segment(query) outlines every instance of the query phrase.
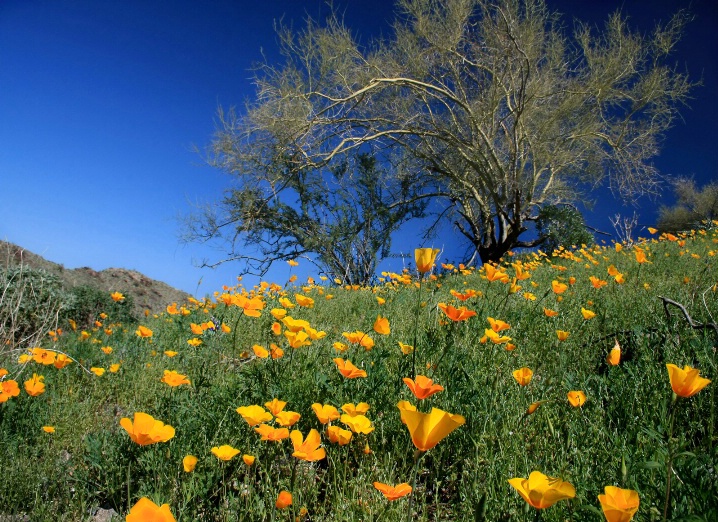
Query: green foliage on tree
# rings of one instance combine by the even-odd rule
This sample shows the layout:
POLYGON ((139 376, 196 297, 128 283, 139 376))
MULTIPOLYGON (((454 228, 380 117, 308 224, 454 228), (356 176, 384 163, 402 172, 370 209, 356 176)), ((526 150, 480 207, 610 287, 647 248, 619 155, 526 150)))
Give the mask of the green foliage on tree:
POLYGON ((711 228, 715 226, 718 219, 718 182, 713 181, 700 189, 696 186, 694 180, 686 178, 679 178, 672 183, 676 196, 676 203, 672 206, 664 206, 660 209, 657 227, 661 232, 675 232, 711 228))
POLYGON ((583 216, 575 207, 549 205, 542 208, 536 222, 536 227, 539 237, 544 238, 542 248, 549 253, 561 247, 568 248, 585 244, 591 246, 594 242, 594 237, 585 224, 583 216))
POLYGON ((285 157, 273 158, 271 168, 245 171, 246 166, 230 163, 235 159, 217 144, 210 163, 235 175, 239 185, 227 191, 220 205, 207 207, 202 215, 196 217, 188 223, 188 237, 201 240, 225 239, 228 257, 221 261, 242 260, 248 273, 264 274, 273 262, 306 255, 323 272, 350 284, 366 284, 374 277, 378 260, 389 254, 392 233, 408 220, 424 216, 428 201, 422 190, 425 184, 397 166, 390 175, 374 156, 362 153, 354 154, 323 168, 292 170, 292 161, 285 157))
MULTIPOLYGON (((546 238, 524 239, 530 224, 539 221, 542 208, 575 203, 587 197, 578 187, 607 185, 626 198, 658 191, 658 174, 651 160, 658 154, 660 140, 674 122, 693 85, 678 71, 670 56, 688 18, 682 11, 647 35, 632 30, 620 12, 609 16, 602 30, 578 22, 571 34, 542 0, 400 0, 392 35, 363 45, 335 15, 321 25, 310 21, 303 32, 281 31, 285 63, 260 66, 256 76, 256 97, 243 113, 222 114, 214 143, 215 165, 244 178, 242 194, 256 202, 271 201, 279 187, 301 185, 312 194, 327 187, 305 181, 316 173, 331 170, 359 151, 374 153, 389 179, 401 180, 409 171, 431 200, 445 209, 442 215, 451 220, 484 261, 496 260, 512 248, 538 245, 546 238), (387 157, 400 159, 393 163, 382 161, 387 157)), ((263 234, 263 221, 242 220, 241 234, 263 234)), ((243 198, 235 200, 242 209, 243 198)))

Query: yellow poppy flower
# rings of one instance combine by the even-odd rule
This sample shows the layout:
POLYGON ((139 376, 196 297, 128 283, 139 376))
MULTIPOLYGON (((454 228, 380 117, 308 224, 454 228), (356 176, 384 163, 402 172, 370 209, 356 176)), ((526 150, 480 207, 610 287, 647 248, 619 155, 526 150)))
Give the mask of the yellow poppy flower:
POLYGON ((171 512, 168 504, 163 504, 162 506, 158 506, 148 498, 143 497, 132 507, 126 518, 126 522, 144 522, 148 521, 159 522, 177 522, 171 512))
POLYGON ((528 504, 537 509, 544 509, 549 507, 561 499, 575 498, 575 488, 569 483, 561 480, 557 478, 549 477, 538 471, 534 471, 530 474, 528 479, 518 478, 513 478, 508 481, 511 486, 515 488, 528 504))
POLYGON ((512 375, 516 381, 520 386, 527 386, 530 382, 532 378, 533 374, 532 370, 526 367, 524 367, 517 370, 513 371, 512 375))
POLYGON ((609 365, 615 366, 619 364, 621 356, 621 349, 620 345, 616 339, 614 346, 611 350, 606 360, 609 365))
POLYGON ((340 415, 336 407, 326 404, 324 405, 317 403, 312 404, 312 408, 321 424, 326 424, 334 420, 338 419, 340 415))
POLYGON ((331 443, 337 443, 341 446, 347 445, 351 440, 353 436, 353 431, 345 430, 338 426, 334 425, 327 428, 327 434, 331 443))
POLYGON ((570 404, 574 407, 581 407, 585 404, 586 400, 586 394, 582 391, 570 391, 567 396, 570 404))
POLYGON ((183 458, 183 467, 184 471, 188 473, 192 472, 195 468, 198 461, 197 457, 193 455, 188 455, 183 458))
POLYGON ((293 456, 301 460, 312 462, 324 459, 326 455, 324 448, 320 447, 321 441, 319 433, 316 429, 311 429, 305 439, 300 431, 294 430, 290 433, 290 438, 293 444, 294 448, 293 456))
POLYGON ((465 423, 465 418, 461 415, 449 413, 433 407, 430 413, 423 413, 406 407, 404 400, 397 405, 400 409, 401 413, 401 419, 406 425, 408 429, 415 447, 422 451, 427 451, 434 447, 439 442, 457 428, 465 423))
POLYGON ((424 274, 428 272, 433 268, 436 258, 440 251, 439 249, 425 248, 417 248, 415 251, 415 261, 417 270, 420 274, 424 274))
POLYGON ((44 376, 33 373, 33 377, 24 382, 24 387, 28 395, 35 397, 40 395, 44 393, 45 391, 44 376))
POLYGON ((173 427, 153 418, 152 416, 141 412, 134 413, 134 422, 127 418, 121 418, 120 423, 121 427, 126 431, 134 442, 142 446, 162 442, 166 442, 175 436, 175 430, 173 427))
POLYGON ((164 370, 164 374, 160 381, 171 387, 176 387, 185 384, 191 384, 189 380, 186 375, 179 374, 179 373, 173 370, 164 370))
POLYGON ((668 370, 671 386, 674 392, 678 396, 685 398, 691 397, 699 392, 712 381, 699 376, 699 370, 686 365, 683 370, 675 365, 671 364, 666 365, 668 370))
POLYGON ((598 499, 600 503, 607 522, 630 522, 637 511, 640 503, 639 497, 636 491, 628 489, 623 489, 613 486, 605 486, 604 490, 606 494, 598 495, 598 499))
POLYGON ((557 337, 559 341, 563 341, 567 340, 570 335, 570 332, 561 330, 556 330, 557 337))
POLYGON ((136 331, 135 332, 136 335, 142 338, 151 338, 153 335, 153 331, 150 329, 144 326, 140 325, 136 331))
POLYGON ((583 317, 585 320, 589 320, 595 317, 596 313, 590 310, 581 307, 581 313, 583 317))
POLYGON ((252 405, 248 406, 243 406, 236 408, 236 412, 242 416, 249 426, 255 426, 264 422, 271 421, 273 417, 271 413, 267 411, 262 407, 257 405, 252 405))
POLYGON ((390 335, 390 325, 388 319, 379 315, 374 323, 373 328, 375 332, 381 335, 390 335))
POLYGON ((223 461, 229 461, 241 452, 237 449, 229 445, 224 445, 217 447, 211 447, 211 453, 215 455, 219 459, 223 461))
POLYGON ((279 441, 288 438, 290 434, 287 428, 275 428, 269 425, 265 424, 261 424, 255 428, 254 428, 256 432, 260 434, 261 440, 268 441, 279 441))

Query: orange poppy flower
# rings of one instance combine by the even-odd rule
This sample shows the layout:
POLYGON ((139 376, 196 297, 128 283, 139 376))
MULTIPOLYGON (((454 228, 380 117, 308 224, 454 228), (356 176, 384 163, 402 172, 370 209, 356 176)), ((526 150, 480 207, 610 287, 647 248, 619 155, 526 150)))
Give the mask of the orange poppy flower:
POLYGON ((533 374, 532 370, 526 367, 524 367, 517 370, 513 371, 512 375, 517 382, 520 386, 527 386, 530 382, 532 378, 533 374))
POLYGON ((295 299, 298 305, 302 307, 311 308, 314 306, 314 299, 311 298, 307 296, 305 296, 301 294, 295 294, 295 299))
POLYGON ((349 444, 353 436, 353 432, 334 425, 327 428, 327 434, 331 443, 337 443, 341 446, 349 444))
POLYGON ((229 461, 241 452, 237 449, 229 445, 223 445, 218 447, 212 447, 210 452, 214 455, 219 459, 223 461, 229 461))
POLYGON ((393 486, 378 482, 374 482, 373 484, 376 489, 383 494, 386 499, 390 501, 393 501, 403 497, 411 493, 412 487, 408 483, 404 483, 393 486))
POLYGON ((160 381, 171 387, 176 387, 185 384, 191 384, 189 380, 186 375, 179 374, 177 371, 171 370, 164 370, 164 374, 160 381))
POLYGON ((571 498, 575 498, 575 488, 569 483, 553 477, 549 477, 538 471, 534 471, 530 474, 528 479, 518 478, 513 478, 508 481, 511 486, 515 489, 528 504, 537 509, 544 509, 549 507, 559 500, 571 498))
POLYGON ((596 313, 590 310, 581 307, 581 313, 583 317, 585 320, 589 320, 595 317, 596 313))
POLYGON ((415 261, 417 270, 420 274, 424 274, 428 272, 433 268, 436 258, 440 251, 439 249, 425 248, 417 248, 415 251, 415 261))
POLYGON ((0 403, 3 403, 7 401, 12 397, 16 397, 20 394, 20 390, 18 384, 15 380, 6 380, 0 382, 0 403))
POLYGON ((482 293, 472 289, 467 289, 465 292, 461 293, 452 289, 450 290, 450 294, 461 301, 465 301, 473 297, 479 296, 480 298, 482 295, 482 293))
POLYGON ((415 380, 408 378, 403 378, 403 382, 408 386, 417 399, 422 400, 429 397, 434 394, 444 390, 443 386, 434 383, 432 379, 422 375, 417 375, 415 380))
POLYGON ((249 426, 255 426, 264 422, 271 421, 273 417, 271 413, 267 411, 262 407, 257 405, 252 405, 248 406, 243 406, 236 408, 236 412, 242 416, 249 426))
POLYGON ((561 330, 556 330, 557 337, 559 341, 563 341, 567 340, 570 335, 570 332, 561 330))
POLYGON ((312 408, 321 424, 326 424, 341 417, 338 410, 333 406, 326 404, 324 405, 317 403, 312 404, 312 408))
POLYGON ((148 521, 159 522, 177 522, 171 512, 168 504, 163 504, 162 506, 158 506, 148 498, 143 497, 132 507, 126 518, 126 522, 144 522, 148 521))
POLYGON ((640 506, 639 494, 633 490, 620 488, 613 486, 605 486, 604 490, 606 494, 598 495, 598 499, 600 503, 607 522, 630 522, 640 506))
POLYGON ((415 447, 422 451, 427 451, 433 448, 444 438, 457 428, 465 423, 465 418, 461 415, 449 413, 433 407, 430 413, 423 413, 406 407, 404 400, 397 405, 400 409, 402 422, 406 425, 408 429, 415 447))
POLYGON ((154 335, 153 334, 152 330, 144 326, 140 325, 136 331, 135 330, 136 335, 142 338, 150 338, 154 335))
POLYGON ((282 401, 276 398, 271 401, 265 402, 264 406, 267 408, 272 415, 276 416, 283 411, 287 403, 286 401, 282 401))
POLYGON ((552 280, 552 289, 554 293, 558 295, 563 294, 567 289, 568 287, 569 286, 556 280, 552 280))
POLYGON ((354 415, 344 414, 340 417, 340 421, 351 429, 355 433, 359 433, 368 434, 372 432, 374 428, 370 420, 364 415, 354 415))
POLYGON ((321 441, 320 435, 316 429, 311 429, 305 439, 299 430, 293 430, 290 435, 294 448, 293 456, 301 460, 311 462, 324 459, 326 455, 325 449, 320 447, 321 441))
POLYGON ((279 494, 275 503, 276 508, 281 510, 289 507, 292 503, 292 496, 290 492, 283 490, 279 494))
POLYGON ((606 360, 609 365, 615 366, 619 364, 621 356, 621 349, 620 345, 616 339, 615 344, 611 350, 606 360))
POLYGON ((559 315, 559 312, 550 309, 544 308, 543 309, 545 316, 550 317, 554 317, 559 315))
POLYGON ((341 408, 344 413, 351 416, 363 415, 368 412, 370 408, 369 404, 365 402, 361 402, 357 404, 349 403, 344 404, 341 408))
POLYGON ((586 394, 582 391, 570 391, 567 396, 570 404, 574 407, 581 407, 585 404, 586 400, 586 394))
POLYGON ((194 470, 198 461, 197 457, 193 455, 186 455, 183 459, 183 468, 185 472, 190 473, 194 470))
POLYGON ((289 432, 287 428, 275 428, 269 425, 265 424, 261 424, 255 428, 254 428, 256 432, 260 434, 261 440, 268 441, 279 441, 287 438, 290 436, 289 432))
POLYGON ((379 315, 374 323, 373 328, 375 332, 381 335, 390 335, 390 325, 388 319, 379 315))
POLYGON ((32 358, 36 363, 46 365, 50 365, 55 363, 57 352, 40 348, 32 348, 29 350, 32 355, 32 358))
POLYGON ((302 416, 298 412, 288 411, 280 411, 275 415, 277 423, 282 426, 286 427, 290 427, 297 423, 302 416))
POLYGON ((358 368, 348 360, 346 360, 339 358, 334 358, 333 360, 342 375, 346 378, 353 379, 351 378, 367 377, 367 372, 358 368))
POLYGON ((487 319, 491 327, 494 332, 498 333, 504 330, 510 329, 510 325, 502 320, 497 320, 489 316, 487 319))
POLYGON ((152 416, 141 412, 134 413, 134 422, 127 418, 121 418, 120 423, 121 427, 126 431, 134 442, 142 446, 162 442, 166 442, 175 436, 175 430, 173 427, 153 418, 152 416))
POLYGON ((469 310, 464 306, 457 308, 454 307, 445 303, 438 303, 437 307, 443 311, 446 316, 453 321, 457 322, 462 321, 468 320, 469 318, 477 315, 477 313, 473 311, 469 310))
POLYGON ((703 378, 699 376, 699 370, 686 365, 683 370, 675 365, 671 364, 666 365, 668 370, 671 386, 674 392, 678 396, 685 398, 691 397, 699 392, 711 382, 710 380, 703 378))
POLYGON ((594 276, 592 276, 588 279, 590 279, 592 285, 595 289, 599 289, 604 286, 607 285, 607 281, 603 280, 600 279, 594 276))
POLYGON ((491 282, 498 281, 504 283, 508 283, 510 279, 508 274, 500 269, 490 264, 484 264, 483 267, 485 276, 487 280, 491 282))
POLYGON ((23 383, 26 391, 30 396, 35 397, 40 395, 44 393, 45 391, 44 376, 33 373, 33 377, 23 383))

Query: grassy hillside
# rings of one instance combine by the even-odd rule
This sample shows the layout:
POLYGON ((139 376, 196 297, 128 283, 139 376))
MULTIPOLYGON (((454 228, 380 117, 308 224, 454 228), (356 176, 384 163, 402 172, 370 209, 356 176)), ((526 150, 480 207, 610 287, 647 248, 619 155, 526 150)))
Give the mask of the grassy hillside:
MULTIPOLYGON (((45 340, 42 350, 4 351, 0 363, 7 371, 0 396, 0 515, 28 514, 32 520, 83 520, 98 507, 114 509, 122 520, 141 497, 166 505, 177 520, 604 520, 598 497, 608 485, 636 491, 641 502, 634 520, 718 520, 716 382, 688 397, 674 396, 666 364, 699 368, 701 377, 716 380, 718 235, 713 231, 641 240, 638 244, 509 257, 499 266, 476 270, 445 266, 422 278, 415 273, 385 274, 380 287, 344 289, 318 277, 304 285, 265 283, 254 288, 227 287, 210 299, 180 303, 138 325, 114 324, 112 317, 100 318, 94 331, 73 331, 69 324, 45 340), (567 498, 539 511, 525 502, 508 480, 527 477, 536 470, 570 484, 550 483, 567 498), (443 388, 420 401, 402 379, 428 377, 443 388), (383 496, 372 483, 411 485, 412 493, 392 501, 383 496), (145 412, 170 427, 130 436, 145 412), (283 490, 292 494, 292 504, 281 509, 275 503, 283 490), (182 464, 186 456, 196 456, 196 467, 187 472, 182 464), (346 378, 340 371, 347 360, 358 368, 346 378), (38 388, 32 374, 44 377, 44 392, 31 396, 38 388), (240 451, 223 461, 225 445, 240 451), (435 410, 425 426, 420 413, 435 410), (73 361, 61 367, 64 353, 73 361)), ((551 496, 533 492, 533 503, 549 502, 551 496)))
POLYGON ((17 245, 0 240, 0 266, 16 266, 21 264, 32 269, 43 270, 60 278, 64 287, 68 289, 85 286, 102 289, 108 292, 118 291, 133 297, 133 306, 135 315, 139 316, 145 309, 156 311, 162 310, 168 302, 187 299, 188 294, 172 287, 163 282, 154 280, 136 271, 122 268, 109 268, 98 271, 88 267, 68 269, 61 265, 48 260, 17 245))

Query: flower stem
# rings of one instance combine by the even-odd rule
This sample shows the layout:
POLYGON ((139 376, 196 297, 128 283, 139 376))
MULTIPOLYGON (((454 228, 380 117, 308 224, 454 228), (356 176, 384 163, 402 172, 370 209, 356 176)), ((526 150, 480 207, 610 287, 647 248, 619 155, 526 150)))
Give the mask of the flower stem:
POLYGON ((414 498, 416 494, 416 485, 418 474, 418 466, 422 456, 425 455, 423 451, 416 450, 414 458, 414 464, 412 484, 412 488, 409 500, 407 514, 407 522, 411 522, 413 509, 414 498))
POLYGON ((674 392, 673 399, 669 407, 670 409, 669 423, 668 446, 667 478, 666 485, 666 493, 663 517, 664 522, 668 520, 668 513, 670 505, 670 499, 672 475, 672 465, 674 454, 673 441, 672 443, 675 412, 675 407, 677 396, 674 392))
POLYGON ((416 379, 416 372, 415 367, 417 347, 418 327, 419 314, 421 306, 421 297, 422 283, 423 279, 420 274, 419 283, 419 288, 417 296, 417 301, 415 309, 414 334, 413 342, 412 359, 412 379, 416 379))

